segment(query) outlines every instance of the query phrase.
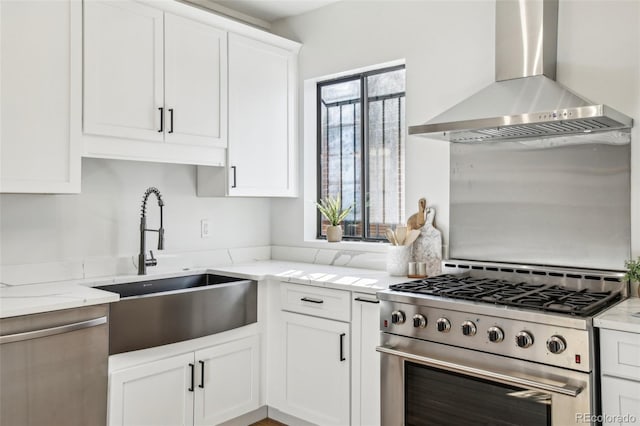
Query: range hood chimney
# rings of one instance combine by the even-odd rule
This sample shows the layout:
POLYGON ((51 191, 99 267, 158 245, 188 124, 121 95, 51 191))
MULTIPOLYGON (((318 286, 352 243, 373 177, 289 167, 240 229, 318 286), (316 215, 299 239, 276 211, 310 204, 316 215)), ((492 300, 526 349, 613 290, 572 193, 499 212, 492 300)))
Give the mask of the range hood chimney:
POLYGON ((495 60, 496 82, 485 88, 422 125, 409 126, 409 134, 455 142, 472 143, 511 139, 536 138, 632 128, 633 122, 631 118, 605 105, 593 103, 573 93, 555 81, 556 76, 558 0, 496 0, 496 56, 495 60))

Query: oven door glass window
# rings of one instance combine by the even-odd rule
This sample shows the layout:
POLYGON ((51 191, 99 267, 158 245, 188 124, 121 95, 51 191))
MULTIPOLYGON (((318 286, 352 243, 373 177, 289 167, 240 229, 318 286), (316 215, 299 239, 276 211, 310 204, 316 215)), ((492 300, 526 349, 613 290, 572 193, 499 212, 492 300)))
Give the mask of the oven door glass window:
POLYGON ((551 425, 551 396, 547 393, 523 389, 436 369, 405 361, 405 425, 410 426, 428 425, 433 426, 466 426, 488 425, 495 426, 528 426, 551 425))

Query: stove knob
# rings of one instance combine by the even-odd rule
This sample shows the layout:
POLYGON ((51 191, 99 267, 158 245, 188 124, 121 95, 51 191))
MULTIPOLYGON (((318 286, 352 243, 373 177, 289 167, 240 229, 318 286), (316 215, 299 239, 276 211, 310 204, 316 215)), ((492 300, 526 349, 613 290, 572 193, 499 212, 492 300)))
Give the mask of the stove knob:
POLYGON ((420 314, 417 314, 413 316, 413 326, 416 328, 425 328, 427 325, 427 320, 424 316, 420 314))
POLYGON ((395 311, 392 313, 391 320, 392 324, 402 324, 406 321, 406 317, 403 311, 395 311))
POLYGON ((468 336, 472 336, 476 335, 477 329, 475 324, 471 321, 464 321, 461 327, 463 335, 468 336))
POLYGON ((525 331, 520 331, 516 336, 516 345, 522 348, 527 348, 533 345, 534 342, 533 337, 530 333, 525 331))
POLYGON ((499 327, 493 326, 488 329, 488 337, 489 341, 496 343, 502 342, 504 339, 504 332, 499 327))
POLYGON ((440 332, 446 333, 450 331, 451 327, 451 325, 450 321, 446 318, 443 318, 443 317, 438 319, 436 324, 437 326, 437 330, 440 332))
POLYGON ((546 344, 549 351, 554 354, 558 354, 563 352, 566 348, 566 342, 561 336, 555 335, 554 335, 547 340, 546 344))

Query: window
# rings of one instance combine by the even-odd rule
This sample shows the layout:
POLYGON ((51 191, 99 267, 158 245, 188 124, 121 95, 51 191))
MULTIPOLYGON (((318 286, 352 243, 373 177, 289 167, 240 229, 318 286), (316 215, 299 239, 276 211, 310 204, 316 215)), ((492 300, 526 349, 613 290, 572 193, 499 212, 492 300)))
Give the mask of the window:
MULTIPOLYGON (((402 65, 317 83, 318 163, 318 199, 328 196, 340 196, 344 208, 353 205, 352 213, 343 221, 344 239, 359 240, 383 240, 386 228, 405 221, 404 205, 405 103, 405 69, 402 65)), ((326 227, 330 224, 318 213, 317 237, 326 237, 326 227)))

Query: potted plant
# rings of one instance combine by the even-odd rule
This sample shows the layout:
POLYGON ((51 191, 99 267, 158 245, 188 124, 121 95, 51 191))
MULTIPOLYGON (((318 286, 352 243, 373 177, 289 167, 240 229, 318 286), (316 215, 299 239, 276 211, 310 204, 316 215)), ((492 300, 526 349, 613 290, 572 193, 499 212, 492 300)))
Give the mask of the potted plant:
POLYGON ((640 256, 635 260, 629 260, 625 262, 625 267, 627 268, 627 272, 624 278, 628 280, 637 287, 638 296, 640 296, 640 256))
POLYGON ((342 208, 340 196, 334 197, 328 196, 320 200, 316 205, 321 214, 329 221, 331 225, 327 227, 327 242, 338 242, 342 240, 343 231, 340 224, 352 210, 352 205, 347 208, 343 209, 342 208))

